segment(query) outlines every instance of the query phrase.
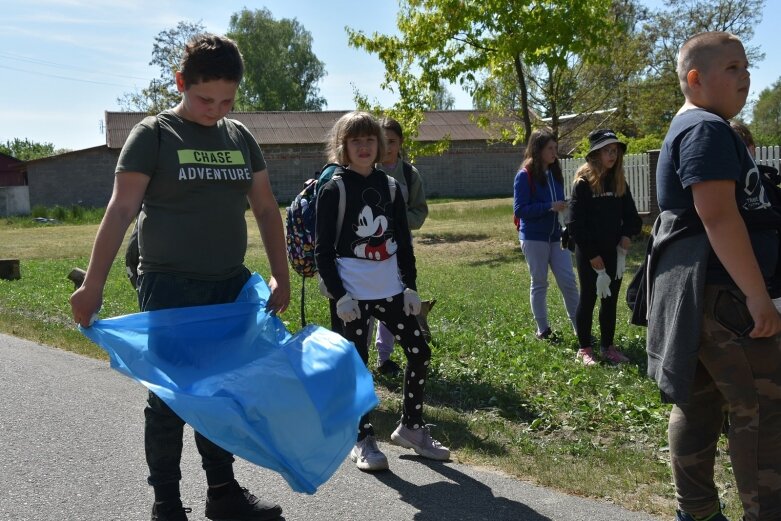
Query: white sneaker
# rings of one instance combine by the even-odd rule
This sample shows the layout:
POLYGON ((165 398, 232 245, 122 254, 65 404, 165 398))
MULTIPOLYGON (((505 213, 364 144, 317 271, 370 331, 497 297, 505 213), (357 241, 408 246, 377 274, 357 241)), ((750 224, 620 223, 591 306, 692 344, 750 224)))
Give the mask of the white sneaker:
POLYGON ((350 458, 356 465, 358 469, 366 471, 374 471, 389 469, 387 457, 382 453, 378 447, 374 436, 369 435, 355 444, 350 454, 350 458))
POLYGON ((430 425, 426 425, 418 429, 412 429, 400 424, 391 435, 391 441, 397 445, 414 450, 418 454, 430 459, 444 461, 449 460, 450 456, 449 449, 433 438, 430 433, 430 425))

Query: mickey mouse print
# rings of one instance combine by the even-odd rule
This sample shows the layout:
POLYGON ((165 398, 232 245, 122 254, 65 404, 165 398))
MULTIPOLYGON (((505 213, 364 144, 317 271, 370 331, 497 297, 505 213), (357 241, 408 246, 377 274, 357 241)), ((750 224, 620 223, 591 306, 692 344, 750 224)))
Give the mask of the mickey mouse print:
POLYGON ((353 230, 357 239, 351 245, 354 257, 376 261, 386 260, 396 253, 397 247, 391 227, 392 222, 387 216, 390 212, 386 212, 386 207, 392 205, 391 201, 383 203, 382 195, 373 187, 369 187, 363 190, 361 197, 364 204, 360 211, 357 224, 353 225, 353 230))

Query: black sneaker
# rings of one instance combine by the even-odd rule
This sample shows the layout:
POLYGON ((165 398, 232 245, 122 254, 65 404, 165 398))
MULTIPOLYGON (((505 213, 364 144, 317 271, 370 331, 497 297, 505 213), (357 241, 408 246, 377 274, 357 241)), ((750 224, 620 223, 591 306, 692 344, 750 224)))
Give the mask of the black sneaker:
POLYGON ((180 500, 176 500, 174 501, 167 501, 160 503, 154 503, 153 506, 151 516, 151 521, 189 521, 186 514, 191 512, 191 508, 184 508, 180 500))
POLYGON ((282 513, 282 509, 279 505, 263 501, 252 494, 245 488, 240 487, 235 480, 231 483, 224 486, 228 489, 218 498, 212 498, 211 490, 207 495, 205 515, 208 519, 215 521, 269 521, 278 519, 282 513))
POLYGON ((544 330, 545 331, 535 333, 536 338, 542 340, 548 340, 552 338, 553 333, 550 327, 549 327, 544 330))
POLYGON ((700 521, 698 520, 707 521, 730 521, 722 514, 721 510, 718 511, 705 518, 696 518, 692 515, 682 511, 676 509, 676 516, 675 521, 700 521))
POLYGON ((390 359, 388 359, 377 367, 377 373, 384 375, 389 375, 393 376, 398 375, 401 371, 401 367, 397 363, 390 359))

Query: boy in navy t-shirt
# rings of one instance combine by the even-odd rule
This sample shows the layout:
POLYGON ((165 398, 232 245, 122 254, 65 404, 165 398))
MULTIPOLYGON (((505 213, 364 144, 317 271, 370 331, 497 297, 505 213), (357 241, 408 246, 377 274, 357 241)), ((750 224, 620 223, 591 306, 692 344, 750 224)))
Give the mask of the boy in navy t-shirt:
MULTIPOLYGON (((724 520, 713 478, 717 442, 723 421, 723 406, 727 406, 730 416, 729 451, 746 520, 781 519, 781 335, 781 317, 768 296, 767 283, 778 263, 778 223, 762 226, 747 223, 774 221, 755 163, 727 121, 741 110, 749 92, 750 78, 745 50, 737 37, 725 32, 700 33, 683 44, 678 57, 678 76, 686 101, 673 120, 662 147, 657 168, 657 195, 662 212, 695 215, 693 228, 702 225, 706 237, 703 269, 704 291, 695 297, 696 309, 679 309, 672 316, 653 312, 659 301, 690 302, 688 297, 666 282, 670 270, 649 275, 655 279, 649 302, 649 373, 656 379, 665 398, 673 402, 668 431, 672 467, 679 509, 676 520, 724 520), (680 329, 699 327, 699 333, 690 343, 681 342, 680 329), (654 321, 664 321, 669 333, 657 335, 654 321)), ((696 269, 693 262, 681 255, 664 261, 683 271, 696 269)))

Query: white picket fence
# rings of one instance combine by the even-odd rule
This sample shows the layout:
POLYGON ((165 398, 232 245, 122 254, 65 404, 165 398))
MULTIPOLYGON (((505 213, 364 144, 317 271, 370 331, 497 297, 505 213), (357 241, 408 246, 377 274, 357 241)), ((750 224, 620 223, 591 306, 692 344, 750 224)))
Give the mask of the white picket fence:
MULTIPOLYGON (((638 210, 638 212, 650 212, 650 168, 649 153, 643 153, 624 156, 624 163, 625 174, 638 210)), ((776 145, 771 147, 757 147, 755 153, 755 160, 757 164, 769 165, 781 171, 781 147, 776 145)), ((582 158, 561 159, 566 197, 570 196, 575 173, 580 166, 586 161, 582 158)))
POLYGON ((755 160, 758 164, 762 164, 774 167, 775 168, 781 170, 781 146, 773 146, 771 147, 758 147, 755 151, 755 160))
MULTIPOLYGON (((650 206, 650 184, 649 153, 638 154, 628 155, 624 157, 624 169, 626 179, 632 193, 633 198, 639 212, 649 212, 650 206)), ((585 158, 574 158, 572 159, 562 159, 561 163, 565 187, 565 196, 570 197, 576 170, 585 162, 585 158)))

